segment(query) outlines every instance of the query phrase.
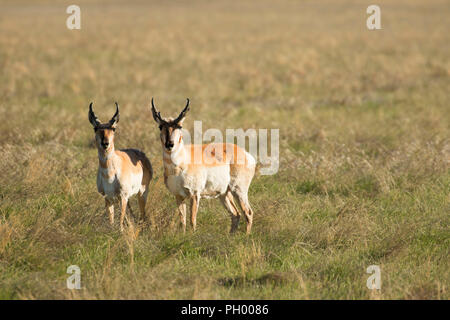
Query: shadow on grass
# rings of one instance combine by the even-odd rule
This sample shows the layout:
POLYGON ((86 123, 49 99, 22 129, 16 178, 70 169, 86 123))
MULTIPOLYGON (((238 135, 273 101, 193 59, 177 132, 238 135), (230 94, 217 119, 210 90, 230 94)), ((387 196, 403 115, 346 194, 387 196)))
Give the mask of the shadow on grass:
POLYGON ((271 285, 275 286, 284 285, 291 282, 295 281, 293 275, 288 273, 282 272, 270 272, 254 279, 249 279, 242 276, 220 278, 218 281, 219 284, 226 287, 233 287, 252 286, 271 285))

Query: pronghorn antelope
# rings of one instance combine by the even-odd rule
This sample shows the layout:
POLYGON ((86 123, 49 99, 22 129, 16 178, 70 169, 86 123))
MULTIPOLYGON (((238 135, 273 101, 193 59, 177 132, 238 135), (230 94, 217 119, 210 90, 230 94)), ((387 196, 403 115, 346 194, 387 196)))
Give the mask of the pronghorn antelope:
POLYGON ((100 123, 93 111, 91 102, 89 108, 89 120, 94 128, 96 145, 98 150, 99 165, 97 177, 97 191, 105 197, 105 202, 106 210, 109 215, 110 223, 114 224, 114 207, 113 202, 114 198, 119 198, 121 205, 120 226, 120 230, 123 231, 123 223, 127 207, 131 210, 128 199, 137 193, 141 219, 145 219, 145 208, 149 189, 148 186, 153 174, 151 163, 143 152, 135 149, 131 149, 115 150, 114 143, 114 135, 119 119, 119 107, 116 101, 116 112, 110 121, 106 123, 100 123))
POLYGON ((250 233, 253 219, 253 212, 248 199, 248 189, 255 172, 256 162, 253 156, 235 144, 222 144, 214 143, 206 145, 184 145, 182 134, 182 124, 189 109, 189 98, 184 109, 176 119, 171 118, 163 119, 151 99, 153 119, 158 123, 163 151, 164 179, 167 188, 175 195, 184 233, 186 229, 186 207, 184 200, 190 197, 191 215, 191 221, 194 232, 196 228, 196 219, 200 198, 220 197, 225 207, 231 215, 231 234, 237 230, 240 217, 240 213, 234 201, 233 197, 237 200, 247 220, 247 233, 250 233))

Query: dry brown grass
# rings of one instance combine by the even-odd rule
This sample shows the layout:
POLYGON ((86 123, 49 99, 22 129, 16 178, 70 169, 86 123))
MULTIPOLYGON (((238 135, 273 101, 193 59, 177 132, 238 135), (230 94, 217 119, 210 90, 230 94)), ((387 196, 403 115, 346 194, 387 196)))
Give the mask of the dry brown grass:
POLYGON ((450 129, 449 112, 450 62, 449 7, 446 1, 380 1, 383 31, 367 31, 365 24, 367 1, 241 1, 234 3, 222 1, 77 1, 82 9, 82 31, 71 31, 65 28, 65 3, 14 1, 2 1, 0 15, 0 171, 0 298, 28 299, 55 298, 72 299, 263 298, 286 299, 448 299, 449 273, 450 129), (182 107, 186 97, 191 97, 192 110, 185 123, 190 130, 194 120, 203 120, 203 128, 280 128, 280 171, 275 176, 258 176, 251 185, 250 196, 256 215, 253 234, 247 238, 241 230, 234 238, 227 235, 230 220, 217 201, 201 201, 198 233, 179 234, 174 200, 163 184, 158 130, 149 113, 149 97, 155 96, 163 114, 172 115, 182 107), (151 159, 155 173, 148 210, 152 223, 123 234, 110 227, 94 182, 98 163, 86 109, 92 100, 101 119, 112 116, 114 100, 121 104, 121 118, 116 140, 117 146, 141 148, 151 159), (383 285, 379 293, 366 289, 366 268, 372 264, 381 265, 383 285), (74 263, 82 269, 82 290, 72 291, 65 288, 66 268, 74 263))

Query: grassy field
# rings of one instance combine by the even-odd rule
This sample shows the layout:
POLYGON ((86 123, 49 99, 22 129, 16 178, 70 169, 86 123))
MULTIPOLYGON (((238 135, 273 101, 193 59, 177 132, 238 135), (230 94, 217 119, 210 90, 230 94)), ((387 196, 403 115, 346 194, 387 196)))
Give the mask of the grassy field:
MULTIPOLYGON (((325 299, 449 299, 450 187, 450 7, 448 1, 379 1, 383 30, 367 31, 366 9, 373 1, 152 1, 77 1, 81 8, 81 30, 68 30, 65 26, 67 1, 0 1, 0 299, 325 299), (230 219, 219 200, 201 201, 197 232, 180 233, 174 198, 164 186, 159 132, 148 107, 153 95, 163 115, 175 115, 184 105, 186 96, 191 98, 191 109, 184 126, 191 131, 195 120, 203 120, 203 128, 280 128, 280 170, 276 175, 255 177, 248 195, 256 215, 251 236, 246 236, 244 218, 236 235, 229 236, 230 219), (101 196, 96 192, 97 153, 88 114, 88 102, 94 101, 96 113, 104 122, 114 114, 114 100, 121 105, 121 116, 116 138, 116 148, 136 147, 146 152, 155 170, 147 207, 152 224, 121 234, 116 226, 110 227, 101 196), (381 266, 382 290, 367 290, 367 266, 381 266), (80 266, 82 290, 66 289, 67 266, 80 266)), ((137 199, 132 198, 132 206, 137 213, 137 199)))

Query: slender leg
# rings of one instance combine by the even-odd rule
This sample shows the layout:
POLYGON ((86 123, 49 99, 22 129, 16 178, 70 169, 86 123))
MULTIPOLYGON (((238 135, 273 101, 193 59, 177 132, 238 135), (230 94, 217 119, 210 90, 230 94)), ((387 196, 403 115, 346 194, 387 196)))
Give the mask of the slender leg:
POLYGON ((221 197, 222 203, 223 203, 225 207, 231 215, 231 226, 230 233, 234 233, 237 230, 240 218, 240 214, 236 207, 235 203, 234 203, 232 194, 228 191, 225 195, 221 197))
POLYGON ((145 192, 141 195, 142 194, 138 194, 138 200, 140 212, 140 219, 142 222, 146 220, 146 212, 145 212, 147 192, 145 192))
POLYGON ((113 225, 114 223, 114 207, 113 202, 108 200, 105 197, 105 204, 106 210, 109 215, 110 224, 113 225))
POLYGON ((199 205, 200 197, 201 196, 195 195, 191 197, 191 221, 194 232, 195 232, 196 228, 196 219, 199 205))
POLYGON ((132 217, 135 221, 136 219, 136 217, 135 217, 132 209, 130 203, 130 201, 128 201, 127 204, 127 208, 128 208, 130 213, 130 217, 132 217))
POLYGON ((240 205, 245 214, 245 215, 247 222, 247 228, 246 230, 247 234, 250 234, 252 226, 253 218, 253 211, 249 203, 248 199, 247 194, 241 193, 234 193, 234 194, 238 199, 240 205))
POLYGON ((176 196, 176 199, 178 207, 178 212, 179 210, 181 225, 182 223, 183 233, 187 232, 186 231, 186 205, 184 202, 185 198, 184 198, 180 196, 176 196))
POLYGON ((122 233, 124 229, 123 224, 126 212, 127 205, 128 203, 128 199, 125 197, 121 197, 121 207, 120 224, 120 230, 122 233))

